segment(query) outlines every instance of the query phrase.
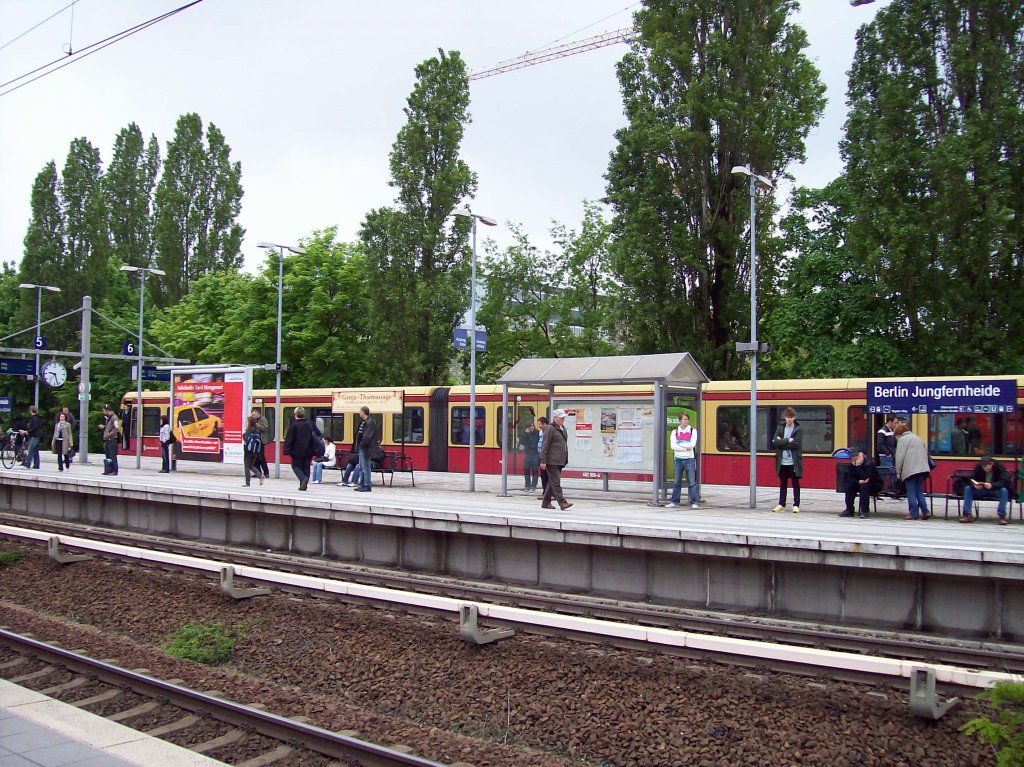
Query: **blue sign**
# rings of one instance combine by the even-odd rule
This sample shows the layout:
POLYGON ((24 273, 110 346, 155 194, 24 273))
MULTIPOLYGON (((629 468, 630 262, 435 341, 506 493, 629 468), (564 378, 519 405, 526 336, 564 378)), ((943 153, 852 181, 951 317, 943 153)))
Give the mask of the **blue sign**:
POLYGON ((4 396, 0 398, 0 413, 7 413, 11 412, 11 404, 10 397, 4 396))
POLYGON ((46 338, 41 336, 36 336, 34 339, 34 348, 38 350, 46 350, 47 346, 46 338))
POLYGON ((0 358, 0 374, 30 376, 35 376, 35 359, 6 358, 0 358))
MULTIPOLYGON (((468 339, 469 329, 465 328, 454 328, 454 341, 453 345, 455 349, 464 349, 468 348, 468 339)), ((477 330, 475 334, 475 343, 477 351, 486 351, 487 345, 487 334, 486 330, 477 330)))
POLYGON ((867 404, 869 413, 1015 413, 1017 407, 1016 380, 952 380, 948 381, 869 382, 867 386, 867 404))
MULTIPOLYGON (((170 382, 170 370, 159 370, 154 366, 148 366, 144 365, 142 369, 142 380, 156 382, 170 382)), ((131 365, 131 380, 137 380, 137 365, 131 365)))
POLYGON ((125 356, 133 356, 137 354, 135 342, 127 342, 123 344, 122 351, 125 356))

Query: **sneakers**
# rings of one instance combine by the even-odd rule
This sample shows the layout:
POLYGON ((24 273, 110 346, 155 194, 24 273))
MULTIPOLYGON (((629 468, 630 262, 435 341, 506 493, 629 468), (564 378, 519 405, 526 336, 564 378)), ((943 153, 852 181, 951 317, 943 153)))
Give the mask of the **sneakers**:
POLYGON ((697 503, 691 503, 690 508, 693 509, 699 509, 699 507, 697 503))
POLYGON ((782 504, 775 506, 771 511, 774 513, 782 512, 786 509, 785 508, 782 504))
POLYGON ((350 483, 346 481, 338 482, 338 486, 343 487, 350 487, 350 483))
POLYGON ((862 519, 867 519, 871 516, 870 515, 869 513, 862 513, 858 516, 862 519))
POLYGON ((795 514, 800 512, 800 507, 798 506, 794 506, 792 510, 793 513, 795 514))
POLYGON ((680 504, 673 502, 671 502, 667 504, 667 508, 678 508, 680 504))

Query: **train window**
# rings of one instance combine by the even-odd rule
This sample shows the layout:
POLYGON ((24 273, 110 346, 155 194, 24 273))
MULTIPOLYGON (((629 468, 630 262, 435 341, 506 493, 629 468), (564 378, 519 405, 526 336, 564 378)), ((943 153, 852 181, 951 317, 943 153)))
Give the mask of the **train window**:
MULTIPOLYGON (((466 406, 453 406, 451 410, 451 443, 457 445, 469 445, 470 436, 470 408, 466 406)), ((485 429, 485 409, 477 405, 475 424, 475 444, 480 445, 484 443, 485 429)))
POLYGON ((423 407, 418 406, 414 407, 406 407, 403 414, 393 416, 392 423, 392 441, 397 444, 407 443, 422 444, 424 441, 425 423, 423 407))
POLYGON ((874 454, 873 441, 873 433, 870 428, 866 406, 849 406, 847 410, 847 447, 858 447, 869 455, 874 454))
MULTIPOLYGON (((832 406, 792 406, 797 414, 797 420, 803 431, 803 449, 805 453, 831 453, 834 449, 834 412, 832 406)), ((724 452, 749 452, 749 406, 726 406, 718 408, 716 416, 716 445, 718 450, 724 452)), ((784 422, 783 413, 787 406, 783 404, 757 408, 758 452, 769 452, 774 433, 779 424, 784 422)))
MULTIPOLYGON (((536 418, 534 407, 526 405, 518 405, 510 410, 516 420, 509 419, 508 430, 507 449, 512 450, 519 450, 522 443, 522 436, 528 426, 535 424, 536 418)), ((497 422, 502 424, 502 417, 503 409, 499 406, 497 422)))
POLYGON ((985 454, 1016 455, 1021 447, 1022 414, 976 413, 972 414, 950 413, 929 414, 928 420, 929 436, 929 448, 933 454, 979 456, 985 454))
POLYGON ((160 418, 162 410, 159 406, 147 406, 143 405, 143 437, 147 436, 158 437, 160 429, 160 418))
POLYGON ((311 418, 313 423, 322 423, 321 430, 323 435, 329 437, 335 442, 343 441, 344 437, 344 414, 333 414, 330 408, 307 408, 307 417, 311 418))
POLYGON ((267 420, 268 426, 268 435, 273 435, 277 433, 275 428, 276 416, 276 410, 272 407, 265 407, 261 410, 263 417, 267 420))

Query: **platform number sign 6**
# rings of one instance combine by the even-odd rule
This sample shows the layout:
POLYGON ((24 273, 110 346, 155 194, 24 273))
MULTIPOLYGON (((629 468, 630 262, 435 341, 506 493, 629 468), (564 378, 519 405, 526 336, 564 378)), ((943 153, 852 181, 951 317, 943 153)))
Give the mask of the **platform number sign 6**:
POLYGON ((37 350, 45 350, 47 347, 46 338, 42 336, 36 336, 34 340, 34 348, 37 350))
POLYGON ((132 356, 136 354, 136 343, 131 341, 123 344, 123 354, 127 356, 132 356))

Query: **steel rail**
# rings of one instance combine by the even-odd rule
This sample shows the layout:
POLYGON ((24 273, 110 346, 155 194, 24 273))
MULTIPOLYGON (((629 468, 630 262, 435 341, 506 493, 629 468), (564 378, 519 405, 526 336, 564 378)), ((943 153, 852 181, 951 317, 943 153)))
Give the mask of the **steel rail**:
MULTIPOLYGON (((648 626, 799 646, 885 656, 931 663, 945 663, 978 669, 994 669, 1024 674, 1024 647, 1009 643, 998 644, 899 632, 872 631, 759 616, 748 616, 620 601, 589 596, 561 594, 505 585, 494 585, 435 576, 394 571, 278 553, 271 554, 213 544, 201 543, 2 513, 0 520, 59 534, 90 536, 102 541, 177 554, 230 559, 232 563, 321 578, 349 580, 359 584, 551 612, 580 617, 589 617, 648 626)), ((334 595, 339 598, 363 603, 365 599, 334 595)))
POLYGON ((104 662, 0 628, 0 642, 50 663, 64 666, 78 673, 94 676, 107 683, 121 687, 127 687, 144 696, 164 700, 183 709, 208 715, 216 720, 252 730, 275 739, 302 743, 302 747, 333 757, 350 759, 365 767, 446 767, 440 763, 412 755, 226 700, 104 662))

